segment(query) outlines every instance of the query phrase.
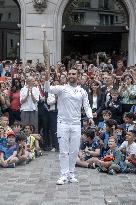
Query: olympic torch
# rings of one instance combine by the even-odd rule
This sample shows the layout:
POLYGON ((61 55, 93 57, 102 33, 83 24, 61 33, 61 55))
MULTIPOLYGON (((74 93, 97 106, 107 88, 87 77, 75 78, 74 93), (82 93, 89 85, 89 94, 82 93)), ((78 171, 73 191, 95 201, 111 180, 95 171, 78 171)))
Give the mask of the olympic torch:
MULTIPOLYGON (((47 38, 46 31, 44 28, 43 31, 44 36, 43 43, 43 52, 44 60, 45 70, 49 70, 50 66, 50 52, 49 51, 47 38)), ((45 27, 43 26, 42 26, 43 28, 45 27)))

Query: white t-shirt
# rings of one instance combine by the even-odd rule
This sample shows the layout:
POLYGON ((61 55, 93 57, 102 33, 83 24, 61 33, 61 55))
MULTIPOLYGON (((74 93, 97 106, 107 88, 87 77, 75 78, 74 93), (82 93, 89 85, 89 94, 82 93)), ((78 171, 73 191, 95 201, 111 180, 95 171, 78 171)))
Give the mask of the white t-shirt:
POLYGON ((129 154, 135 154, 136 156, 136 143, 134 142, 130 145, 128 145, 128 141, 124 141, 119 148, 120 150, 125 148, 126 149, 126 153, 129 154))
MULTIPOLYGON (((40 97, 40 93, 39 88, 35 87, 33 87, 32 90, 32 92, 36 100, 36 102, 33 102, 31 95, 30 93, 27 99, 25 103, 24 101, 23 105, 22 103, 21 106, 20 110, 23 111, 36 111, 38 110, 37 103, 38 102, 40 97)), ((28 90, 28 88, 29 87, 25 86, 21 89, 20 94, 20 102, 24 99, 26 98, 28 90)))
POLYGON ((97 109, 97 96, 93 96, 93 100, 92 109, 97 109))

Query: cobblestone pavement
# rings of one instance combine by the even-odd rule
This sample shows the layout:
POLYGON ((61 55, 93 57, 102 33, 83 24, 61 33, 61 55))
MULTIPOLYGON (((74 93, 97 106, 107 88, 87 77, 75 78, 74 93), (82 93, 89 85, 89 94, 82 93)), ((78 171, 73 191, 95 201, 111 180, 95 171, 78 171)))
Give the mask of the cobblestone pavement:
POLYGON ((94 170, 82 168, 76 168, 76 175, 79 180, 79 184, 66 184, 62 186, 56 185, 56 181, 59 176, 59 166, 58 153, 52 153, 50 152, 39 158, 29 164, 25 166, 21 166, 16 168, 4 169, 0 169, 0 205, 80 205, 106 205, 136 205, 136 179, 135 175, 128 174, 126 175, 109 176, 106 174, 98 173, 97 170, 94 170))

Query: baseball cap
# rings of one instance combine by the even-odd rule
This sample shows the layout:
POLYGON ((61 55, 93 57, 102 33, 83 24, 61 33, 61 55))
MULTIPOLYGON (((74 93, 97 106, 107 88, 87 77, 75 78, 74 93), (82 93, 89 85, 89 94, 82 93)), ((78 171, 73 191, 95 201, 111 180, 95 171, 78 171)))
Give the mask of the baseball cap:
POLYGON ((15 133, 11 130, 7 132, 7 137, 13 135, 15 136, 15 133))

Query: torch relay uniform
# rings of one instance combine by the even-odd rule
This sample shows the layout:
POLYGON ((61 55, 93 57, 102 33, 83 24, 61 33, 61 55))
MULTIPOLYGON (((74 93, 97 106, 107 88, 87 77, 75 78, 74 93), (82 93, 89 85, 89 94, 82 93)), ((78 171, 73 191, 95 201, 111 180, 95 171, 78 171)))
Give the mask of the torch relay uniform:
POLYGON ((61 86, 61 85, 54 86, 50 86, 50 84, 47 80, 45 83, 45 90, 50 93, 55 94, 58 96, 57 106, 58 106, 57 130, 57 134, 59 145, 60 152, 59 156, 60 162, 61 175, 60 182, 58 179, 58 184, 65 184, 62 182, 66 181, 75 182, 79 182, 75 179, 74 174, 75 164, 79 150, 81 133, 81 107, 83 106, 85 110, 86 114, 88 118, 93 118, 92 113, 92 111, 89 104, 88 97, 88 96, 85 90, 79 86, 70 86, 69 84, 61 86))

